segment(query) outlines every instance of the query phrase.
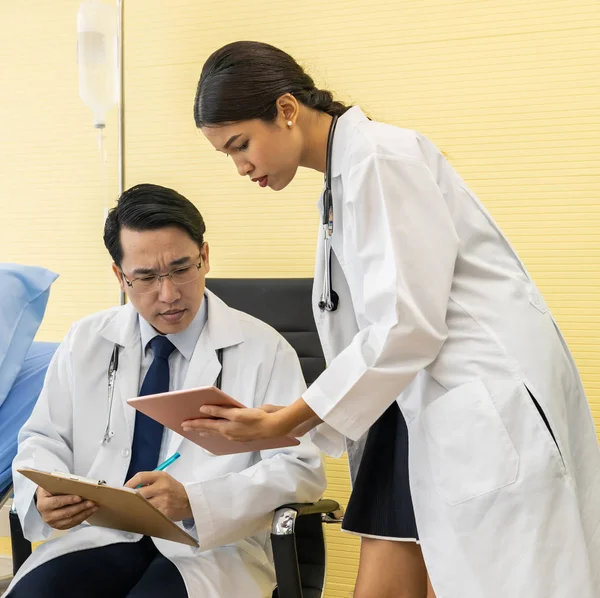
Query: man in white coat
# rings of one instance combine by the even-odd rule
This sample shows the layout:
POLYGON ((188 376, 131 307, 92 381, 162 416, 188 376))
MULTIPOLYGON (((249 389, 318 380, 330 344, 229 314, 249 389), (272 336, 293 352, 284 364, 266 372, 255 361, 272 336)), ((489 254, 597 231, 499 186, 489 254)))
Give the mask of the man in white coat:
POLYGON ((209 249, 203 238, 205 228, 202 216, 190 201, 169 188, 142 184, 126 191, 106 220, 104 240, 114 262, 113 271, 130 300, 127 305, 95 314, 76 323, 64 339, 49 368, 43 390, 31 416, 20 432, 18 454, 14 461, 15 501, 25 536, 32 541, 47 540, 55 529, 70 531, 39 546, 17 574, 7 593, 11 597, 127 597, 270 598, 275 584, 268 532, 272 511, 284 503, 317 501, 326 485, 320 453, 306 436, 297 447, 227 456, 213 456, 195 444, 166 429, 129 406, 125 400, 142 394, 211 385, 222 375, 222 389, 249 407, 290 403, 306 389, 297 356, 288 343, 268 325, 228 307, 205 288, 205 276, 209 270, 209 249), (52 496, 15 471, 23 467, 67 472, 132 488, 141 483, 140 493, 198 540, 199 548, 85 524, 97 507, 74 496, 52 496), (111 401, 108 370, 116 346, 119 354, 111 401), (165 471, 151 471, 175 451, 182 456, 165 471))

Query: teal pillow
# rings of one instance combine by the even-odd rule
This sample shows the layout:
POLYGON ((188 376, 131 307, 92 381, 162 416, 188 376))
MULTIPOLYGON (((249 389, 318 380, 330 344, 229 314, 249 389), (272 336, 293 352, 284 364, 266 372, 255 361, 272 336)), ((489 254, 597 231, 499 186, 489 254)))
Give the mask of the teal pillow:
POLYGON ((6 398, 23 364, 44 315, 49 295, 50 287, 59 275, 41 267, 4 263, 0 263, 0 407, 6 398))

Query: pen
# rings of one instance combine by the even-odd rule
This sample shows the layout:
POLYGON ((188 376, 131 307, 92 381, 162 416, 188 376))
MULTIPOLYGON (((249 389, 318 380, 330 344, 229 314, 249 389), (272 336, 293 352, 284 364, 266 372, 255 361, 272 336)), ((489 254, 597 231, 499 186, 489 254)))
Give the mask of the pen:
MULTIPOLYGON (((156 467, 154 471, 162 471, 165 469, 180 457, 180 453, 177 452, 174 454, 162 463, 156 467)), ((136 488, 137 489, 143 486, 143 484, 139 484, 136 488)))

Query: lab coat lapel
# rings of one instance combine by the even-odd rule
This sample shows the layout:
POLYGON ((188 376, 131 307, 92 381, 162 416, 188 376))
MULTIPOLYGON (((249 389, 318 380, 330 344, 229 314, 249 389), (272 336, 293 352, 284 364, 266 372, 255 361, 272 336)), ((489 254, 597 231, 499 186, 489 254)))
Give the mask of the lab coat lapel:
POLYGON ((117 376, 115 390, 115 408, 117 405, 117 400, 120 405, 126 422, 129 438, 132 444, 134 434, 136 410, 127 403, 127 400, 139 396, 141 360, 141 343, 138 337, 137 341, 133 346, 123 348, 119 360, 119 370, 123 373, 117 376))
POLYGON ((118 309, 115 315, 99 333, 107 339, 120 347, 118 368, 115 380, 114 399, 113 407, 114 411, 113 418, 124 418, 129 436, 129 444, 133 442, 136 410, 127 403, 128 399, 137 397, 139 393, 141 360, 141 345, 138 314, 130 303, 118 309))

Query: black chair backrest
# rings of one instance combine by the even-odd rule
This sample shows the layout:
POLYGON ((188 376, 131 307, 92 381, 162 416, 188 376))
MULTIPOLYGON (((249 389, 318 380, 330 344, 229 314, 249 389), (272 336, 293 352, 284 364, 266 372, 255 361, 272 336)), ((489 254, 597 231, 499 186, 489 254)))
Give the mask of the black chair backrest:
MULTIPOLYGON (((206 282, 207 287, 231 307, 247 313, 269 324, 285 337, 298 354, 307 385, 311 384, 324 369, 325 363, 313 316, 311 301, 313 278, 283 279, 229 279, 209 278, 206 282)), ((297 518, 295 531, 298 562, 304 598, 320 598, 324 586, 325 568, 325 551, 322 525, 320 515, 308 515, 297 518)))
POLYGON ((314 320, 311 302, 313 278, 277 279, 245 279, 209 278, 205 281, 207 287, 231 307, 247 313, 265 322, 277 330, 292 346, 298 354, 307 385, 311 384, 324 369, 325 363, 314 320))

